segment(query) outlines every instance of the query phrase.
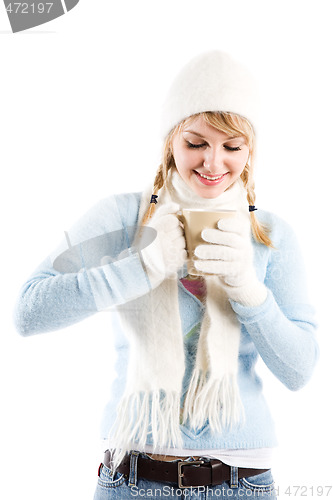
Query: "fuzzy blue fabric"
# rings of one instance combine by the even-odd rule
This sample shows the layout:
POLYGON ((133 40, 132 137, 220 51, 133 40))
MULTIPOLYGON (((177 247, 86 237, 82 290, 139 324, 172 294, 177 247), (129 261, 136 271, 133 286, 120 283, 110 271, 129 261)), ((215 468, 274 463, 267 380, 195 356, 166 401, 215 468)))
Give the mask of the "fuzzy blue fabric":
MULTIPOLYGON (((254 241, 254 262, 258 278, 268 287, 268 295, 264 304, 256 307, 246 307, 231 300, 231 304, 241 325, 241 335, 238 382, 245 411, 245 424, 235 429, 225 429, 220 435, 212 434, 207 424, 196 430, 181 425, 184 447, 192 449, 255 448, 276 446, 276 439, 273 420, 262 392, 262 383, 255 371, 255 365, 259 355, 278 379, 290 390, 300 389, 310 378, 318 356, 318 348, 315 336, 316 326, 313 309, 309 303, 303 262, 295 234, 288 224, 277 216, 259 209, 256 213, 259 220, 270 227, 274 250, 254 241)), ((60 329, 80 321, 96 312, 126 303, 150 291, 150 284, 138 252, 131 248, 138 218, 141 193, 112 195, 101 201, 77 222, 57 249, 36 269, 23 286, 14 311, 14 320, 19 333, 24 336, 60 329)), ((196 345, 205 306, 184 287, 179 279, 179 306, 183 330, 186 360, 186 371, 183 382, 183 396, 187 389, 195 359, 196 345)), ((106 438, 115 418, 116 408, 125 386, 127 365, 129 357, 129 344, 116 315, 112 313, 113 323, 113 333, 117 355, 116 366, 117 376, 112 385, 111 398, 105 409, 101 429, 101 437, 106 438)), ((179 278, 187 275, 186 265, 179 272, 179 278)), ((152 444, 148 436, 147 443, 152 444)))

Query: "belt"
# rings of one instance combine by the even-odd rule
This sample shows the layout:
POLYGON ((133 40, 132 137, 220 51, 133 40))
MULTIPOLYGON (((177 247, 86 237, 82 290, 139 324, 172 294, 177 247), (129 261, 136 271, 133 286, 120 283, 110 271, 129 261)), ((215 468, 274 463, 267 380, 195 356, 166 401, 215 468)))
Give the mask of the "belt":
MULTIPOLYGON (((154 460, 139 455, 137 462, 137 477, 153 481, 177 483, 179 488, 183 488, 219 485, 231 479, 231 467, 223 462, 216 459, 188 461, 176 460, 178 461, 169 462, 154 460)), ((268 471, 270 469, 255 469, 238 467, 238 478, 251 477, 268 471)), ((127 454, 116 470, 120 473, 127 475, 130 473, 130 455, 127 454)), ((104 455, 104 463, 107 467, 112 468, 111 455, 110 450, 107 450, 104 455)))

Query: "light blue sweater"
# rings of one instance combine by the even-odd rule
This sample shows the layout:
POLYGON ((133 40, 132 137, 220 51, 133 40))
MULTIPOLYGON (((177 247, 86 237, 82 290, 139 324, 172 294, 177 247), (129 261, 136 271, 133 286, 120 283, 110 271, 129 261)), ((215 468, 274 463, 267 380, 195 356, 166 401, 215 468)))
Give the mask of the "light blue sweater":
MULTIPOLYGON (((310 378, 319 353, 314 334, 315 329, 314 312, 308 301, 303 263, 295 235, 288 224, 273 214, 263 211, 257 211, 257 218, 271 227, 271 236, 275 249, 270 249, 253 241, 256 271, 259 279, 270 289, 265 303, 257 307, 245 307, 232 300, 231 304, 241 325, 241 337, 238 381, 246 418, 245 423, 241 428, 223 431, 220 435, 211 434, 208 424, 198 431, 182 426, 184 448, 198 449, 249 448, 270 447, 276 445, 276 440, 273 421, 266 402, 262 394, 262 383, 255 371, 256 360, 259 354, 268 367, 285 386, 292 390, 300 389, 310 378)), ((141 193, 113 195, 101 201, 79 220, 69 232, 70 245, 80 247, 70 249, 60 257, 54 259, 68 248, 68 241, 64 240, 57 250, 41 264, 23 286, 14 313, 15 324, 21 335, 26 336, 63 328, 80 321, 100 310, 125 303, 150 291, 150 284, 138 254, 134 252, 123 253, 123 258, 116 258, 125 248, 130 248, 138 217, 141 193), (102 256, 111 256, 108 263, 102 256)), ((186 358, 186 371, 183 383, 183 394, 185 394, 195 357, 196 343, 205 306, 184 287, 179 279, 179 302, 184 338, 186 358)), ((116 369, 117 377, 112 385, 111 398, 105 409, 101 430, 101 437, 106 438, 115 417, 116 407, 125 387, 127 366, 129 355, 129 344, 116 315, 112 313, 113 321, 113 336, 117 353, 116 369)), ((179 271, 179 278, 186 276, 187 272, 185 267, 179 271)))

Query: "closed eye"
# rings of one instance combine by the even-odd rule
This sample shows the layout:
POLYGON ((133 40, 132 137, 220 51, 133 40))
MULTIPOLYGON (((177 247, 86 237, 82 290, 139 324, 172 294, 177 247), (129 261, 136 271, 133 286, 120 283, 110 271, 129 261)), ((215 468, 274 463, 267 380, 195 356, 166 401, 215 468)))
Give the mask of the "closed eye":
MULTIPOLYGON (((187 147, 191 149, 197 149, 205 147, 207 145, 206 143, 194 144, 189 141, 186 141, 187 147)), ((226 145, 224 145, 224 148, 228 151, 240 151, 241 149, 241 147, 240 146, 234 147, 226 145)))
POLYGON ((188 141, 186 141, 187 145, 187 147, 194 149, 199 148, 205 147, 206 143, 196 144, 194 144, 188 141))

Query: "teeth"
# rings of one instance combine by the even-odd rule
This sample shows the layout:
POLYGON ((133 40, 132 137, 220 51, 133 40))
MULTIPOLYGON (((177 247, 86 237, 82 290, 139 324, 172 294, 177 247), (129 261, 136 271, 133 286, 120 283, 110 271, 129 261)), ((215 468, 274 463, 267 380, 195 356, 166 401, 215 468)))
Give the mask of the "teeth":
POLYGON ((213 177, 211 177, 201 174, 198 172, 200 176, 206 179, 211 180, 216 180, 222 177, 223 175, 223 174, 219 176, 213 177))

